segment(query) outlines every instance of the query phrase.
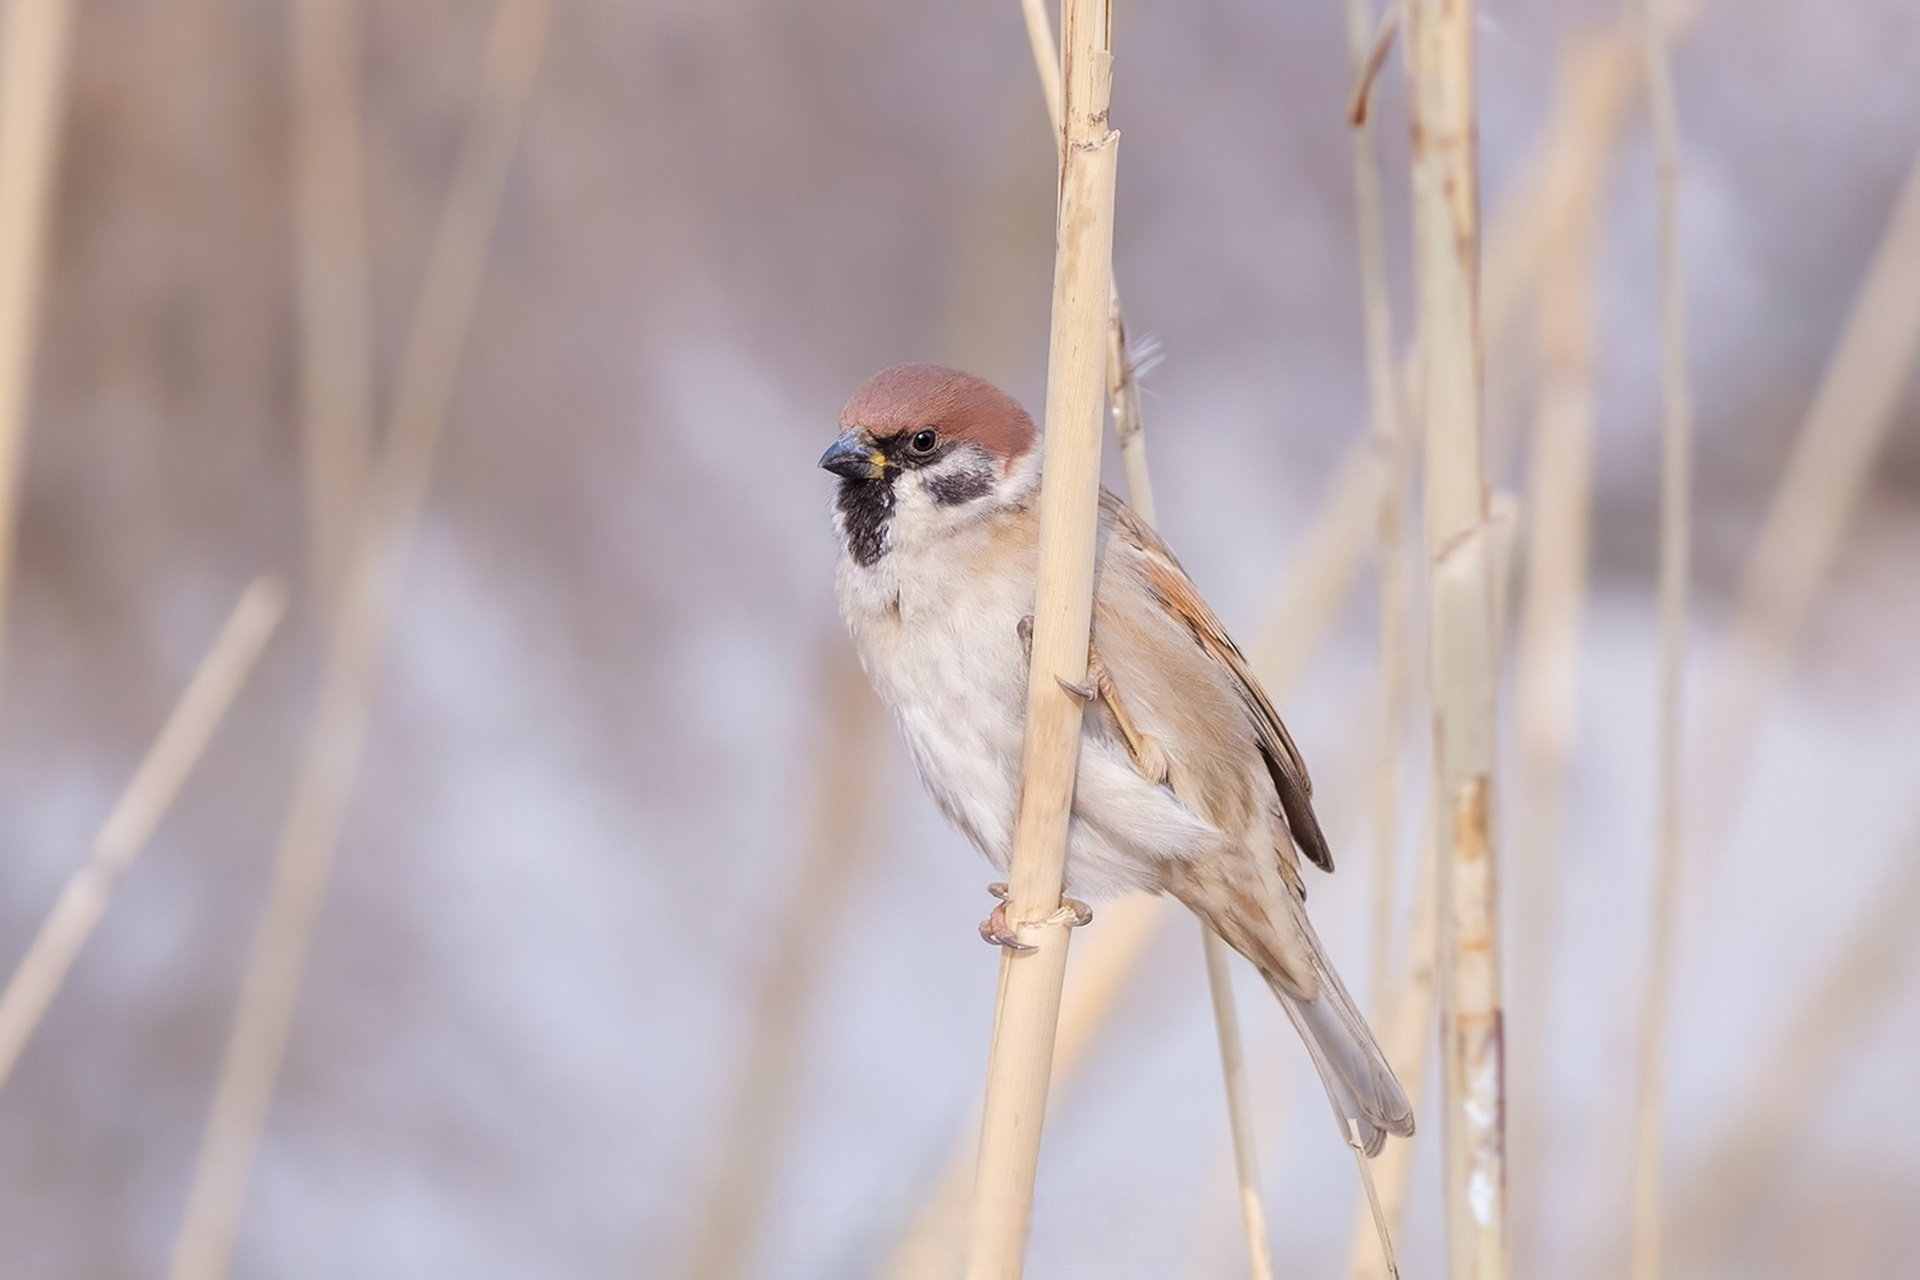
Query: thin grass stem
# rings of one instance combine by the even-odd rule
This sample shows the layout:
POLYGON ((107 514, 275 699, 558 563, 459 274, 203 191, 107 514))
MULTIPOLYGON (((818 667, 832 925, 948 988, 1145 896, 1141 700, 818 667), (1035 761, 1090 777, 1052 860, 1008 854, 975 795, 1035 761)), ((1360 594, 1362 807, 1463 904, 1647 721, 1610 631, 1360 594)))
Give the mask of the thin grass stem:
POLYGON ((140 855, 225 717, 286 611, 288 589, 279 578, 264 575, 247 586, 94 840, 88 861, 72 876, 0 995, 0 1089, 4 1086, 28 1041, 107 909, 118 880, 140 855))

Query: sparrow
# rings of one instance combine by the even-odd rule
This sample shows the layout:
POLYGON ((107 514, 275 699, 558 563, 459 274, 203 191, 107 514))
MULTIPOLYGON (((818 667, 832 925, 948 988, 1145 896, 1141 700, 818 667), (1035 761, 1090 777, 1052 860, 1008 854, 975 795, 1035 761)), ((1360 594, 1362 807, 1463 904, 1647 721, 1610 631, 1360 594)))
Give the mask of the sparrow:
MULTIPOLYGON (((1260 971, 1300 1033, 1335 1105, 1371 1156, 1388 1134, 1411 1135, 1414 1115, 1404 1092, 1308 920, 1298 855, 1331 873, 1332 856, 1311 805, 1312 786, 1301 754, 1237 648, 1165 543, 1117 497, 1101 491, 1087 685, 1068 687, 1086 700, 1065 867, 1066 889, 1095 899, 1139 891, 1172 894, 1260 971)), ((855 392, 819 465, 839 477, 832 518, 840 540, 835 593, 863 667, 897 720, 920 777, 941 811, 1002 874, 1009 868, 1021 765, 1037 569, 1040 454, 1036 425, 1017 401, 981 378, 930 364, 905 364, 879 372, 855 392)), ((990 941, 1019 946, 999 908, 981 930, 990 941)))

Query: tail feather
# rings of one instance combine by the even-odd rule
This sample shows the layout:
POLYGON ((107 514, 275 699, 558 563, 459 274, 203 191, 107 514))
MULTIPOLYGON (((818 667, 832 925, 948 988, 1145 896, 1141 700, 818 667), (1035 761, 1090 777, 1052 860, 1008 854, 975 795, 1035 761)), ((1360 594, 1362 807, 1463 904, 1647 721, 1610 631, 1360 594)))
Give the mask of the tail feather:
POLYGON ((1384 1054, 1309 928, 1308 935, 1318 989, 1314 1000, 1300 999, 1277 974, 1263 973, 1305 1043, 1337 1111, 1344 1121, 1354 1121, 1367 1156, 1378 1155, 1388 1133, 1407 1138, 1415 1129, 1411 1105, 1384 1054))

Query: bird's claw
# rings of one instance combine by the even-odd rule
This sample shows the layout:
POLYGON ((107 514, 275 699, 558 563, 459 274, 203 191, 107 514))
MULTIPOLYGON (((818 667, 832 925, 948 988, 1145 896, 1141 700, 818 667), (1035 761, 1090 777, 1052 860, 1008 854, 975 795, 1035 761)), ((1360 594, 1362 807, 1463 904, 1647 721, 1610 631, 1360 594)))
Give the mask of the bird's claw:
POLYGON ((1023 648, 1028 664, 1031 665, 1034 622, 1034 616, 1030 614, 1021 617, 1016 624, 1016 634, 1023 648))
MULTIPOLYGON (((1035 945, 1020 940, 1006 916, 1006 907, 1011 893, 1007 882, 994 882, 987 887, 990 894, 998 900, 996 906, 980 927, 980 934, 986 942, 1018 952, 1035 950, 1035 945)), ((1081 927, 1091 922, 1093 913, 1089 905, 1079 900, 1063 896, 1061 900, 1061 910, 1069 927, 1081 927)))
POLYGON ((982 939, 990 944, 1006 948, 1016 952, 1032 951, 1036 947, 1019 939, 1006 916, 1006 904, 1004 900, 995 906, 989 916, 979 927, 982 939))
POLYGON ((1097 689, 1073 683, 1062 677, 1056 676, 1056 681, 1061 689, 1083 702, 1092 702, 1099 696, 1097 689))

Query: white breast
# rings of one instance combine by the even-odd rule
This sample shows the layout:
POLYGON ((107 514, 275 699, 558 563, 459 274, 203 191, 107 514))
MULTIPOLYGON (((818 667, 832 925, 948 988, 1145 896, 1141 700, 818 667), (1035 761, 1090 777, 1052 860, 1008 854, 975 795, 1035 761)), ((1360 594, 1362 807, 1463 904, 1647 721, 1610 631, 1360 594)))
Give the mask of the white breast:
MULTIPOLYGON (((1025 715, 1027 659, 1016 628, 1033 610, 1032 566, 998 566, 997 572, 961 572, 986 546, 962 546, 971 535, 961 533, 937 550, 898 546, 871 567, 862 568, 843 556, 836 579, 837 594, 864 666, 877 692, 894 711, 921 778, 942 810, 1003 874, 1010 859, 1025 715)), ((1140 778, 1117 745, 1091 735, 1083 739, 1067 865, 1068 888, 1095 898, 1158 886, 1157 862, 1186 856, 1219 835, 1196 818, 1167 791, 1140 778)))

